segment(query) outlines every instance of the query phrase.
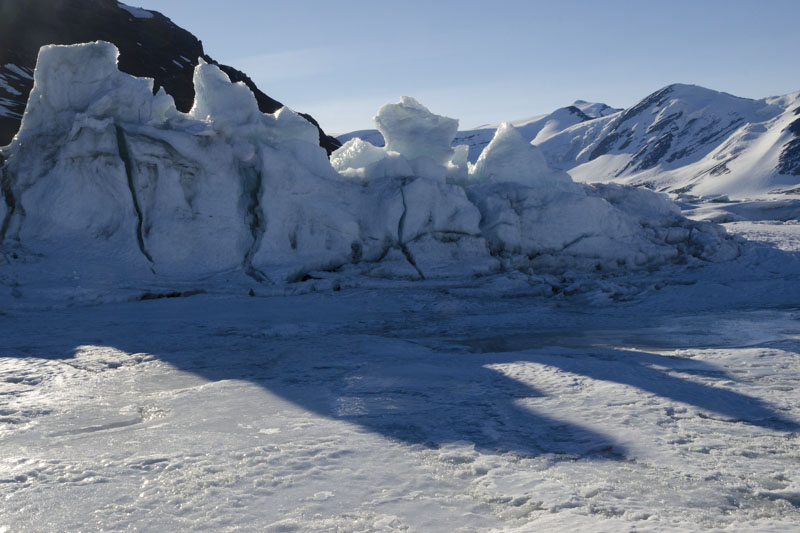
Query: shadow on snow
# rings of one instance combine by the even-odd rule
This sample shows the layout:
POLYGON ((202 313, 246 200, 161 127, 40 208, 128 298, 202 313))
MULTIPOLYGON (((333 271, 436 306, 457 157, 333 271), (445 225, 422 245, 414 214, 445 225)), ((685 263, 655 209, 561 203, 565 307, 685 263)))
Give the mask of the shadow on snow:
MULTIPOLYGON (((626 449, 609 436, 578 423, 581 413, 574 413, 568 422, 520 405, 525 398, 543 396, 543 392, 503 374, 491 366, 514 362, 537 364, 597 380, 625 385, 707 411, 722 418, 780 431, 797 431, 800 427, 761 400, 714 385, 714 380, 731 379, 713 365, 692 359, 617 349, 588 347, 584 349, 542 348, 541 340, 558 341, 557 337, 533 337, 513 343, 484 340, 433 342, 412 338, 396 328, 406 320, 401 312, 372 321, 352 321, 336 307, 298 305, 289 299, 220 299, 204 296, 194 298, 133 303, 38 314, 35 322, 25 314, 3 316, 10 333, 0 338, 0 357, 72 358, 85 345, 110 346, 130 354, 146 352, 177 368, 213 380, 247 380, 318 415, 357 424, 367 430, 406 443, 433 446, 464 440, 485 451, 509 451, 531 456, 547 453, 614 459, 624 458, 626 449), (316 330, 297 325, 315 323, 316 330), (278 321, 286 328, 269 328, 278 321)), ((360 315, 374 318, 366 304, 360 315)), ((608 408, 623 411, 624 405, 608 408)))

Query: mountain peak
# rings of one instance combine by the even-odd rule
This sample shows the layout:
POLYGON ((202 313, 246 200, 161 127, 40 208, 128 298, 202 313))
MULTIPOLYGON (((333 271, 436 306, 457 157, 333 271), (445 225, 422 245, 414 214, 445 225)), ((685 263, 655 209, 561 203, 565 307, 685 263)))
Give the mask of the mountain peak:
POLYGON ((590 119, 599 118, 597 117, 606 116, 622 110, 614 108, 604 103, 598 102, 591 102, 583 100, 575 100, 572 105, 567 107, 577 108, 579 110, 590 119))
POLYGON ((673 99, 683 100, 692 103, 707 103, 711 101, 715 101, 721 98, 741 102, 753 102, 753 99, 736 96, 729 93, 708 88, 695 84, 673 83, 651 94, 642 101, 646 101, 652 98, 664 98, 668 96, 673 99))

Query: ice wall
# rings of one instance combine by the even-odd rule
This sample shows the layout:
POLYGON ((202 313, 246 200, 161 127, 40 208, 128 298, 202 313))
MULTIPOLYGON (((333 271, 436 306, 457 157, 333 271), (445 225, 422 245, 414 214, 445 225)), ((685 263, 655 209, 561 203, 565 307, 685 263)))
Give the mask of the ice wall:
POLYGON ((25 269, 31 263, 45 265, 38 272, 100 278, 108 285, 217 277, 237 272, 264 283, 303 279, 310 271, 346 269, 355 275, 416 279, 436 277, 465 278, 507 271, 534 273, 570 270, 603 271, 657 266, 672 261, 726 259, 736 254, 737 245, 716 227, 684 220, 670 202, 652 192, 622 188, 594 188, 573 183, 568 175, 549 169, 537 149, 524 142, 511 125, 504 125, 471 169, 463 147, 451 148, 458 122, 434 114, 410 97, 382 107, 374 120, 388 142, 381 149, 359 139, 350 140, 329 159, 317 143, 317 130, 287 107, 274 114, 260 114, 253 94, 242 83, 233 83, 215 66, 199 62, 194 75, 196 102, 188 114, 178 112, 168 94, 152 94, 152 82, 118 72, 115 47, 102 42, 70 46, 42 47, 33 89, 18 137, 4 150, 0 237, 6 269, 25 269))

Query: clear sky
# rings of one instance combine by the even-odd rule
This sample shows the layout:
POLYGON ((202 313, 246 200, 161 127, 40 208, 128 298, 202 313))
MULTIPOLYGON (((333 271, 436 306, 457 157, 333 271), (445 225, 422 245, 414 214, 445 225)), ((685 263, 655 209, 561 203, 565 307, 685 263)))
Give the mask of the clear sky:
POLYGON ((206 54, 248 73, 263 91, 296 110, 313 114, 327 131, 337 133, 372 127, 372 117, 379 106, 405 95, 414 96, 434 112, 460 119, 462 128, 544 114, 580 99, 603 102, 616 107, 627 107, 669 83, 691 83, 745 97, 761 98, 800 90, 800 0, 525 0, 404 0, 400 1, 364 0, 126 0, 127 4, 162 12, 203 41, 206 54))

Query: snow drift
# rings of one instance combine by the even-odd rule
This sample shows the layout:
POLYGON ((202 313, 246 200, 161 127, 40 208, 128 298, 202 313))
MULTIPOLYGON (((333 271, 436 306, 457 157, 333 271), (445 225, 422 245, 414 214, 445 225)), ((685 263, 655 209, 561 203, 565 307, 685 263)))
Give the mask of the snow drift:
POLYGON ((171 97, 162 91, 154 95, 152 80, 126 75, 116 68, 117 49, 107 42, 41 48, 34 85, 18 136, 3 151, 0 242, 6 267, 17 273, 38 264, 37 272, 90 277, 108 284, 203 278, 227 272, 242 272, 259 281, 296 281, 312 271, 350 268, 360 275, 415 279, 482 275, 509 270, 538 273, 568 270, 605 271, 656 267, 671 262, 726 260, 737 255, 739 246, 718 226, 686 220, 666 197, 647 191, 617 186, 593 187, 575 183, 564 173, 550 169, 538 149, 522 140, 511 125, 504 125, 474 165, 468 163, 465 147, 450 147, 459 122, 433 114, 410 97, 381 108, 374 121, 387 141, 382 148, 354 138, 328 157, 318 143, 318 130, 286 107, 273 114, 260 113, 253 93, 242 83, 232 83, 216 66, 200 62, 194 73, 196 99, 190 113, 178 112, 171 97))

